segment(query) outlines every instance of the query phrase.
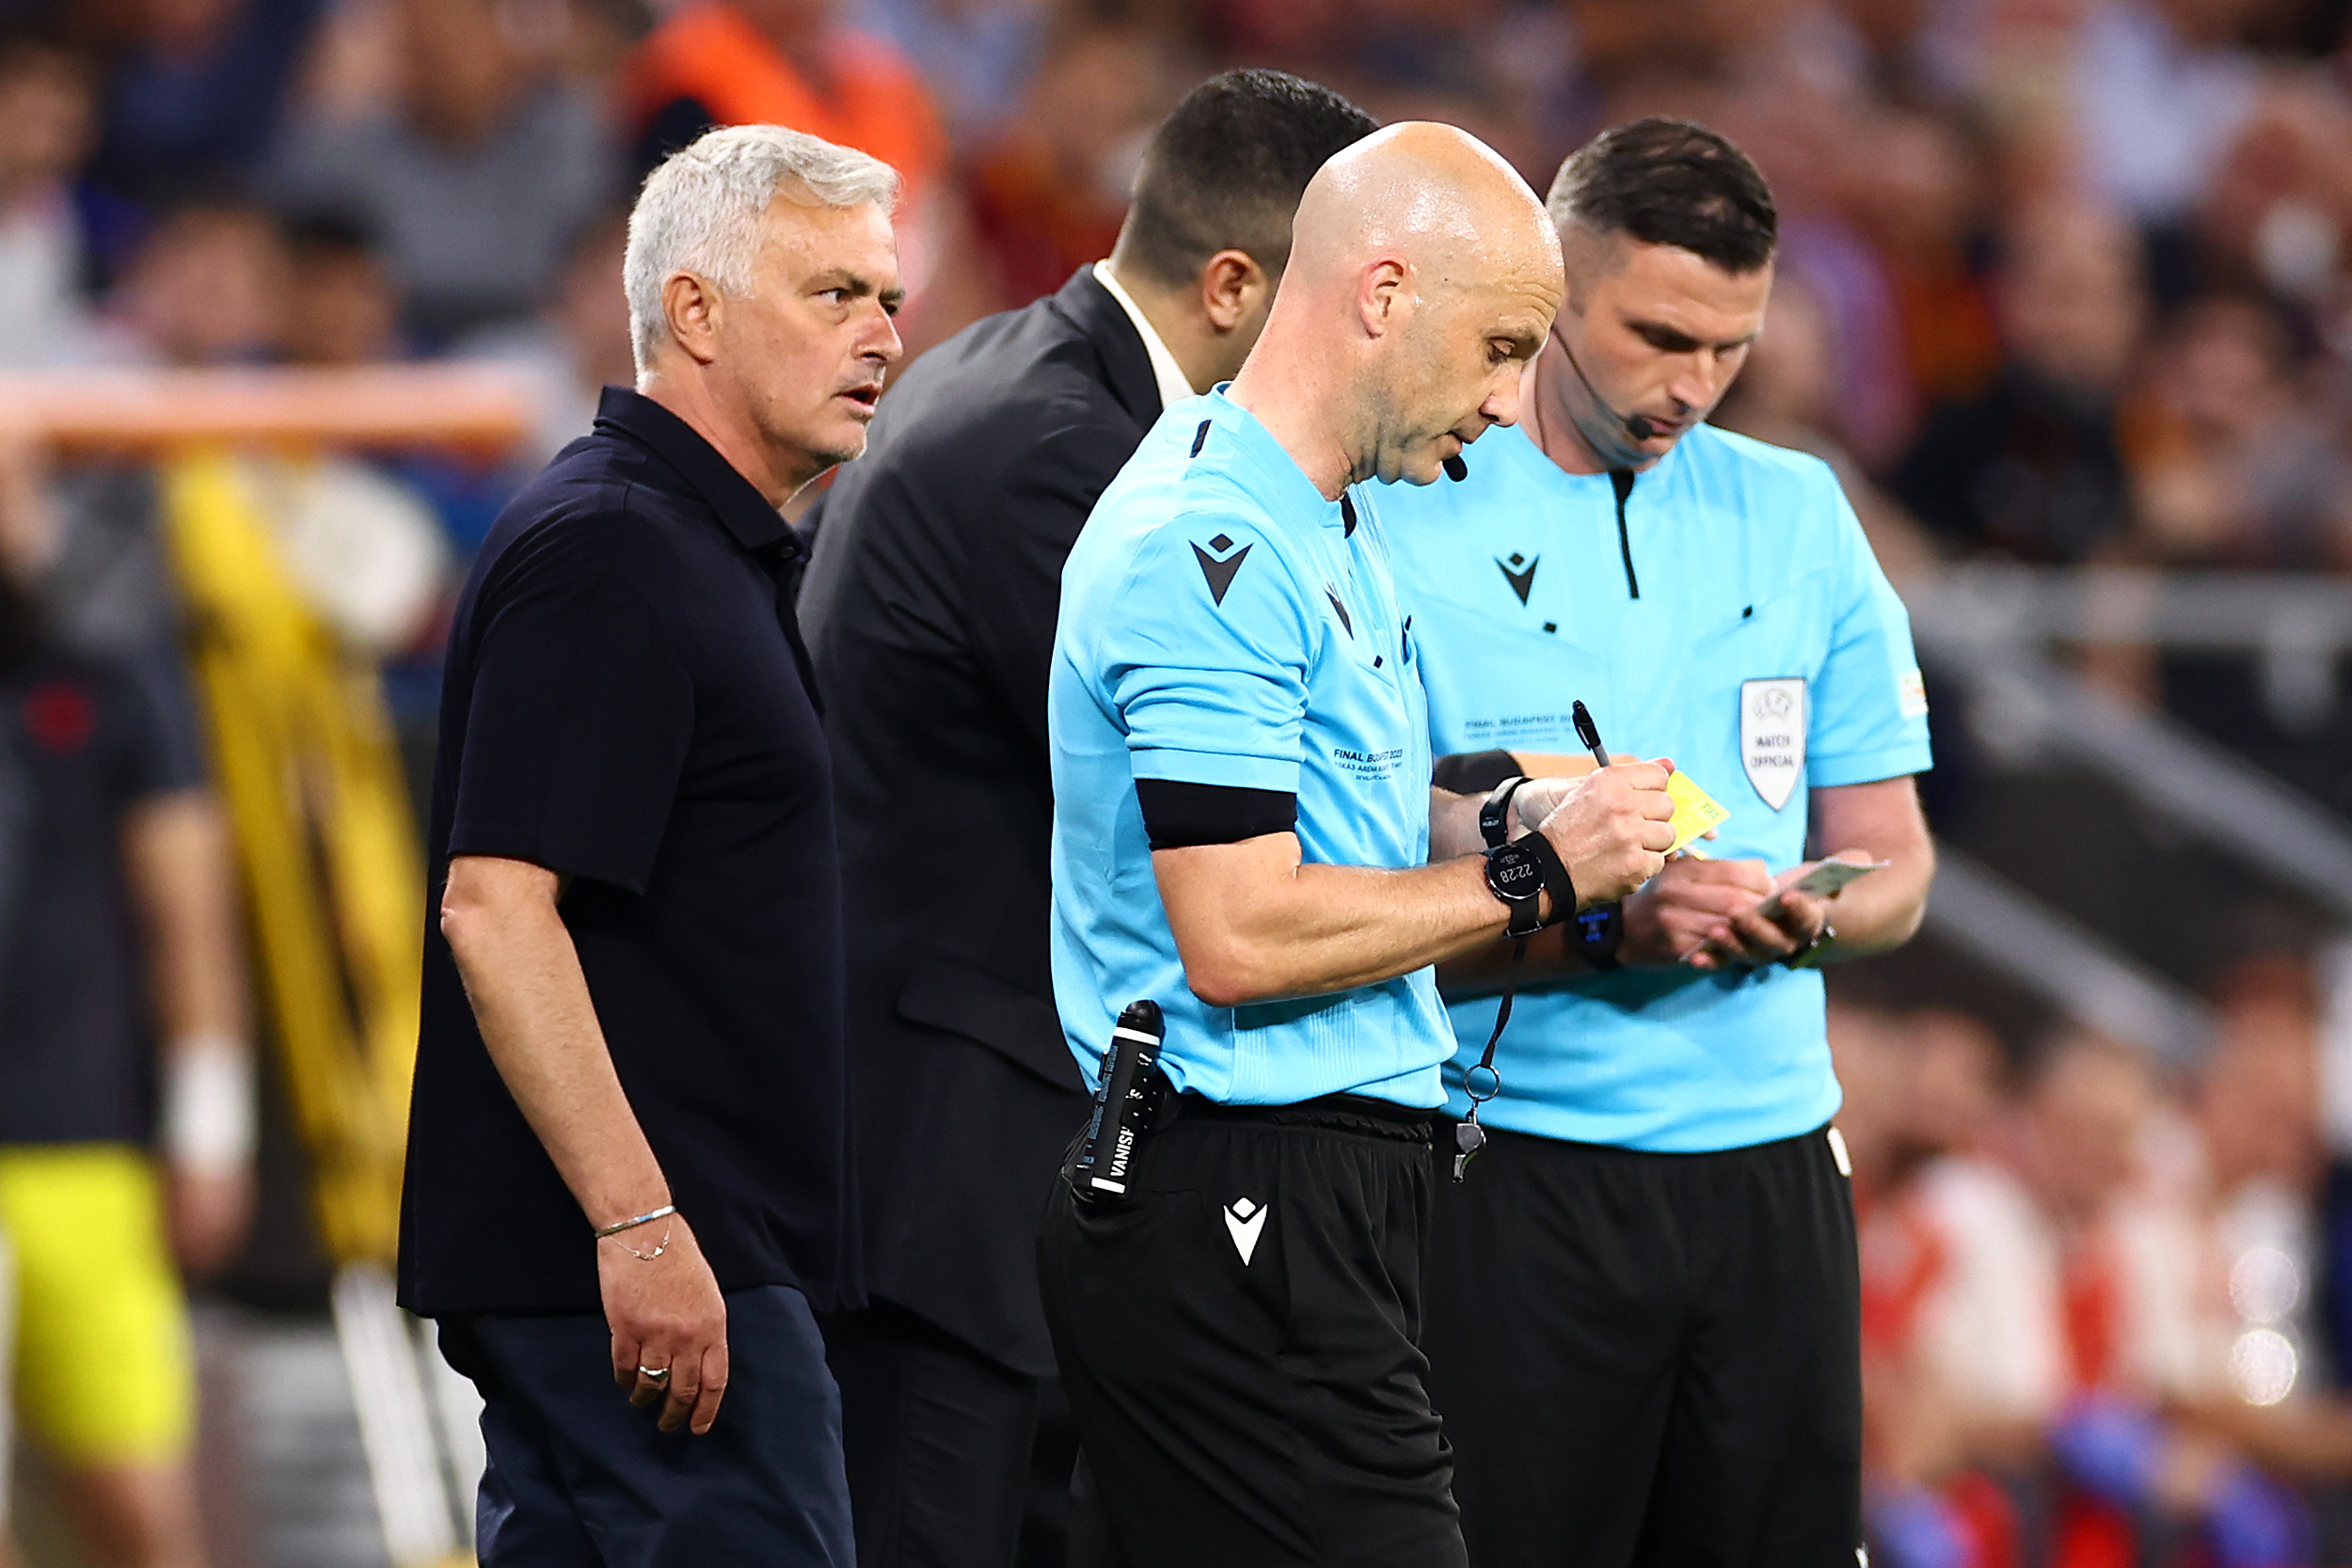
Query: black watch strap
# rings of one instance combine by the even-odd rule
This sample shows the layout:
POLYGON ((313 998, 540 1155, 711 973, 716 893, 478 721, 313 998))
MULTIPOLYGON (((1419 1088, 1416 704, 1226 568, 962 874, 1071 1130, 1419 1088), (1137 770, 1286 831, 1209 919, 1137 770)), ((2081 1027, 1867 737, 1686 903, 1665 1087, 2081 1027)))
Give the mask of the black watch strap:
POLYGON ((1625 934, 1622 903, 1610 903, 1581 911, 1575 916, 1573 936, 1579 954, 1592 969, 1603 971, 1616 970, 1623 967, 1617 954, 1625 934))
POLYGON ((1524 776, 1515 775, 1504 780, 1485 797, 1479 811, 1479 826, 1485 843, 1489 849, 1499 847, 1510 839, 1511 810, 1516 794, 1528 781, 1524 776))
POLYGON ((1538 831, 1527 834, 1516 842, 1534 851, 1541 866, 1544 885, 1551 899, 1551 914, 1544 925, 1554 925, 1570 918, 1576 912, 1578 897, 1568 871, 1552 845, 1538 831))

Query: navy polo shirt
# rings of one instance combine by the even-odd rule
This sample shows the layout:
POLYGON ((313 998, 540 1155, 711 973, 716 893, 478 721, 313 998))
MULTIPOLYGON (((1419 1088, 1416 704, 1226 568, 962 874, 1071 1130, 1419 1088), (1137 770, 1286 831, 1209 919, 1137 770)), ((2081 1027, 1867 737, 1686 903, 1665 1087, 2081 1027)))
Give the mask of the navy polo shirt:
MULTIPOLYGON (((509 505, 488 536, 459 602, 445 676, 430 836, 431 909, 436 911, 453 854, 530 861, 571 879, 560 905, 623 1087, 723 1289, 792 1284, 820 1308, 855 1304, 861 1291, 848 1182, 840 895, 828 755, 788 598, 803 552, 776 510, 685 422, 642 395, 608 388, 592 434, 568 447, 509 505)), ((437 920, 427 920, 422 1012, 402 1213, 400 1300, 419 1313, 598 1311, 600 1304, 591 1227, 491 1063, 437 920)))

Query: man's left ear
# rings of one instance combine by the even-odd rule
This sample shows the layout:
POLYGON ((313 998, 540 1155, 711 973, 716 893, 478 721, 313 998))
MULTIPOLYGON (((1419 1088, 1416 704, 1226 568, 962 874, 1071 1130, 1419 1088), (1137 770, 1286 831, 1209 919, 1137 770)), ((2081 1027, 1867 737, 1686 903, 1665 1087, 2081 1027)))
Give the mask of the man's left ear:
POLYGON ((1266 297, 1276 285, 1264 269, 1247 253, 1237 249, 1225 249, 1213 256, 1203 268, 1200 279, 1200 299, 1209 321, 1219 333, 1229 333, 1261 314, 1266 297))

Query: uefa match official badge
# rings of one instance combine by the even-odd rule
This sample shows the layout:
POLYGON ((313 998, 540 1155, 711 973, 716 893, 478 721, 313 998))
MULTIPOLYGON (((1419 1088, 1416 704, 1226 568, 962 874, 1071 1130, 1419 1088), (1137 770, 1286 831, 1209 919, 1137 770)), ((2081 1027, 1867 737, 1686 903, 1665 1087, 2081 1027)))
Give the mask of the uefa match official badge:
POLYGON ((1793 792, 1804 762, 1808 716, 1806 710, 1807 682, 1803 676, 1743 681, 1740 700, 1740 757, 1744 772, 1761 799, 1776 812, 1784 808, 1793 792))

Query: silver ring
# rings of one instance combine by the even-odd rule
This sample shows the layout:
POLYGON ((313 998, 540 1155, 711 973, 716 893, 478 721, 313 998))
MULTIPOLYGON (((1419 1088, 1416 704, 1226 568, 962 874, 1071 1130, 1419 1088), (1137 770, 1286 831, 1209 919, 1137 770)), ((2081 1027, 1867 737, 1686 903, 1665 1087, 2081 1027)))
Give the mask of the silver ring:
POLYGON ((655 1382, 662 1382, 668 1380, 672 1374, 672 1369, 668 1368, 653 1369, 642 1365, 636 1370, 640 1375, 655 1382))

